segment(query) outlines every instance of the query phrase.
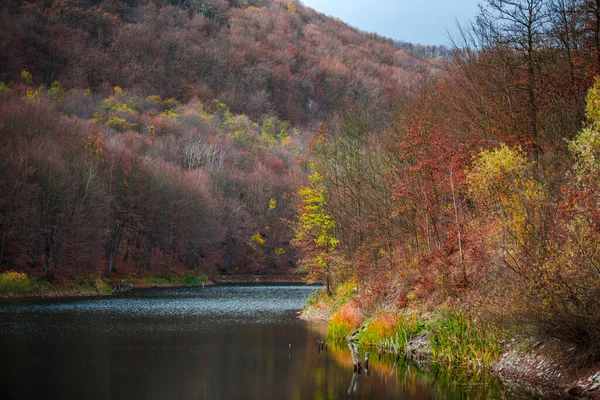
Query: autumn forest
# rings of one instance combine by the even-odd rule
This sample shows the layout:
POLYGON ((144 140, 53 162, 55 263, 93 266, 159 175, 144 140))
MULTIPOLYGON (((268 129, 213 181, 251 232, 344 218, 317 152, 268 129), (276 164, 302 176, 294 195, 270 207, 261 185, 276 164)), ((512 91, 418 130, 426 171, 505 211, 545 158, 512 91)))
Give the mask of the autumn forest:
POLYGON ((544 335, 575 343, 587 357, 600 357, 600 80, 600 0, 485 0, 475 21, 461 28, 448 47, 407 44, 358 30, 291 0, 4 0, 0 2, 0 268, 55 284, 84 277, 103 279, 194 274, 239 276, 303 273, 309 281, 322 282, 332 296, 350 286, 362 312, 374 315, 381 304, 396 308, 458 304, 485 312, 497 321, 525 321, 544 335))

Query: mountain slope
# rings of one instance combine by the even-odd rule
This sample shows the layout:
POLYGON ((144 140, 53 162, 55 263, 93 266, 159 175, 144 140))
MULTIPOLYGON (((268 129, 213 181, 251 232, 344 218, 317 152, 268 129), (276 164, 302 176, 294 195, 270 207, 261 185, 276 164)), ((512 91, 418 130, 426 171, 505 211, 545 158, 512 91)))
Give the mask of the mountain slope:
POLYGON ((217 97, 230 106, 234 112, 247 114, 256 120, 264 114, 273 114, 294 124, 326 119, 331 112, 339 111, 359 101, 368 102, 383 112, 390 109, 401 90, 417 81, 423 72, 440 67, 438 62, 418 58, 393 41, 353 29, 342 22, 322 15, 297 3, 274 1, 234 1, 227 3, 221 0, 167 1, 134 1, 46 0, 26 2, 4 2, 0 11, 0 51, 7 59, 0 66, 0 81, 14 81, 23 69, 33 74, 34 82, 48 86, 57 80, 67 87, 90 88, 108 95, 115 84, 143 95, 156 94, 184 101, 196 97, 207 102, 217 97))

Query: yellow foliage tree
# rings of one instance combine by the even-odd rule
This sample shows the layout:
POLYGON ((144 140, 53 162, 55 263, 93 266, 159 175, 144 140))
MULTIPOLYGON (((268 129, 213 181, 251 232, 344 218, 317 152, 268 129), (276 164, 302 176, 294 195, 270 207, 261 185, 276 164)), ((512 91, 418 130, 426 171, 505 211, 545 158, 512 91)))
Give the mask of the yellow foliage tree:
POLYGON ((492 230, 490 248, 498 250, 502 264, 524 277, 531 275, 529 269, 541 256, 540 252, 543 248, 543 230, 546 193, 544 187, 533 177, 534 163, 529 161, 525 152, 520 148, 510 148, 503 144, 495 149, 483 151, 477 155, 472 167, 467 174, 469 193, 479 212, 483 224, 492 230))
POLYGON ((299 217, 296 224, 294 241, 304 254, 300 264, 306 268, 309 282, 323 281, 329 294, 331 294, 333 267, 333 252, 339 241, 334 235, 336 225, 333 219, 325 210, 326 202, 322 180, 322 176, 318 172, 314 172, 309 178, 308 185, 300 188, 299 193, 302 200, 299 217))

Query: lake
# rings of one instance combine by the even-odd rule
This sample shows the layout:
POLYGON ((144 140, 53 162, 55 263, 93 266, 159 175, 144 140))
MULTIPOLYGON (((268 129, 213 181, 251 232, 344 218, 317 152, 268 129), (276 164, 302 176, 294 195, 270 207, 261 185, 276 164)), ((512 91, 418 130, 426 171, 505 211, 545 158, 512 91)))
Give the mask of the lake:
POLYGON ((12 399, 310 399, 373 398, 434 399, 511 398, 494 379, 488 376, 474 380, 466 374, 433 368, 422 369, 410 363, 372 352, 369 371, 355 374, 347 344, 330 342, 327 351, 320 351, 316 340, 325 338, 325 325, 299 320, 297 314, 315 287, 299 286, 220 286, 216 287, 140 290, 129 296, 58 299, 3 300, 0 304, 0 392, 3 398, 12 399))

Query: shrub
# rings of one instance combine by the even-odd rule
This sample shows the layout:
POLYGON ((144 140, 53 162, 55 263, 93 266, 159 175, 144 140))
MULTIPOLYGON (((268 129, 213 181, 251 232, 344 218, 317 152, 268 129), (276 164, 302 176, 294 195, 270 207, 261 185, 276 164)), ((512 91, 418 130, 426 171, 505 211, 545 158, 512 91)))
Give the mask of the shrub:
POLYGON ((360 332, 359 339, 361 343, 369 345, 378 345, 385 339, 396 336, 397 330, 397 322, 395 316, 388 314, 377 317, 368 324, 365 329, 360 332))
POLYGON ((205 274, 201 273, 197 274, 193 271, 185 271, 182 275, 180 279, 181 283, 188 285, 194 285, 208 282, 209 280, 207 276, 205 274))
POLYGON ((17 295, 37 294, 49 291, 49 286, 47 283, 43 283, 32 277, 29 277, 27 274, 10 270, 0 274, 0 295, 4 296, 17 295))
POLYGON ((82 278, 78 279, 75 286, 72 290, 83 293, 101 293, 108 294, 112 293, 112 288, 106 281, 104 277, 98 277, 90 276, 86 278, 82 278))
POLYGON ((126 283, 130 283, 141 282, 146 284, 155 285, 196 285, 208 282, 209 280, 205 274, 201 273, 196 274, 195 272, 190 270, 191 271, 186 271, 180 276, 161 277, 153 276, 149 276, 139 279, 131 275, 125 278, 124 279, 126 283))
POLYGON ((113 116, 106 121, 106 125, 113 129, 117 130, 115 131, 123 132, 127 130, 132 128, 135 124, 130 123, 124 119, 116 116, 113 116))
POLYGON ((316 305, 322 302, 327 300, 328 297, 325 289, 318 289, 311 293, 308 297, 306 301, 306 305, 305 308, 316 305))
POLYGON ((104 278, 98 277, 97 277, 95 281, 95 286, 96 290, 98 293, 111 294, 112 292, 112 287, 106 282, 104 278))
POLYGON ((361 318, 360 311, 354 302, 350 301, 343 306, 333 317, 328 326, 328 337, 332 339, 343 339, 349 335, 360 326, 362 320, 361 318))
POLYGON ((378 317, 366 326, 359 334, 359 339, 363 344, 380 346, 396 353, 402 352, 412 337, 418 334, 425 328, 425 324, 418 321, 415 314, 409 315, 401 315, 395 316, 391 314, 385 314, 378 317))
POLYGON ((335 291, 334 295, 332 299, 332 306, 336 311, 349 302, 349 301, 356 293, 357 283, 352 280, 343 283, 338 286, 335 291))

